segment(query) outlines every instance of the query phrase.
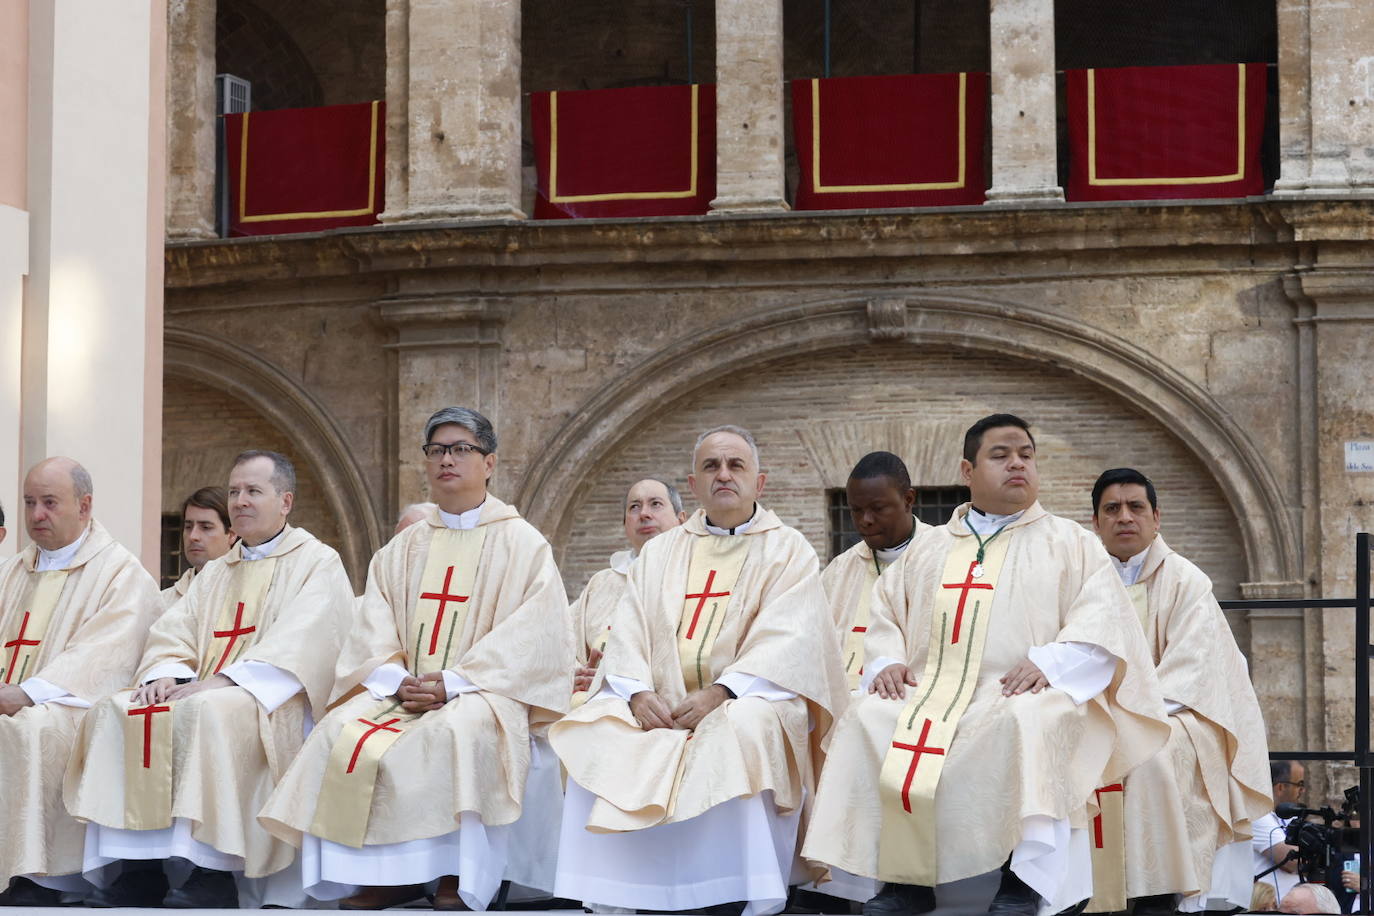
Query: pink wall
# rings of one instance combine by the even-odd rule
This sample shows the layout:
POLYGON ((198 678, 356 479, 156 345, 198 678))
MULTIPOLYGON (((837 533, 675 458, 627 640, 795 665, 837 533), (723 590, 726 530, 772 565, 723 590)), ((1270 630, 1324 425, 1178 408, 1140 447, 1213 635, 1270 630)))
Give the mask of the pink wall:
POLYGON ((8 0, 0 3, 0 204, 27 210, 26 181, 28 62, 28 0, 8 0))

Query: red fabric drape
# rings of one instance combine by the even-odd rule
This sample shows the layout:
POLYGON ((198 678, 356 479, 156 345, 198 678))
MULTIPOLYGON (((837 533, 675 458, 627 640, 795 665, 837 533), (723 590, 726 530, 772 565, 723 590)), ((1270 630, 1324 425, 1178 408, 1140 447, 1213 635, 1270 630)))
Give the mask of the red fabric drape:
POLYGON ((795 209, 838 209, 982 204, 985 194, 984 140, 987 105, 987 75, 982 73, 954 73, 797 80, 792 83, 794 135, 800 171, 795 209))
POLYGON ((709 84, 599 90, 531 93, 530 99, 537 168, 536 218, 615 217, 703 214, 715 195, 715 87, 709 84))
POLYGON ((1187 198, 1232 198, 1262 193, 1263 181, 1259 159, 1267 92, 1265 64, 1238 64, 1075 70, 1066 73, 1071 168, 1067 199, 1096 201, 1187 198))
POLYGON ((340 227, 375 224, 384 207, 385 103, 379 102, 225 115, 225 132, 229 171, 230 236, 308 232, 340 227))

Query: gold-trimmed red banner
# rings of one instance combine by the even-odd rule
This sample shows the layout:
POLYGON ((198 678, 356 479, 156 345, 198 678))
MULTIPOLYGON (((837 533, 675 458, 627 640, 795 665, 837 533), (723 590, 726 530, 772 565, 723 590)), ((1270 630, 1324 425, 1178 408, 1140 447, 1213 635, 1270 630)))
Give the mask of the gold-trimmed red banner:
POLYGON ((1266 64, 1265 63, 1071 70, 1066 72, 1070 158, 1068 199, 1097 201, 1194 198, 1236 198, 1263 193, 1263 178, 1260 161, 1267 93, 1266 64))
POLYGON ((984 147, 988 85, 985 73, 949 73, 797 80, 792 82, 793 126, 800 172, 795 209, 832 209, 967 205, 983 204, 986 186, 984 147))
POLYGON ((537 173, 536 218, 619 217, 703 214, 715 195, 715 86, 692 85, 596 90, 536 92, 530 95, 537 173))
POLYGON ((333 228, 375 224, 384 206, 385 102, 375 101, 366 103, 224 115, 228 171, 231 236, 310 232, 333 228))

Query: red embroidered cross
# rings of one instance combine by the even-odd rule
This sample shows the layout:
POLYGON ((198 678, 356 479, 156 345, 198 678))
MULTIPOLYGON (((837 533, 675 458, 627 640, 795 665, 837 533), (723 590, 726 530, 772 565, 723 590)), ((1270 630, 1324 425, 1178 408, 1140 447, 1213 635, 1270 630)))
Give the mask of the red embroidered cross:
POLYGON ((38 646, 42 640, 26 640, 24 637, 30 617, 30 613, 25 611, 18 635, 14 640, 3 644, 3 648, 8 649, 13 648, 11 659, 5 674, 4 683, 10 684, 16 667, 20 651, 26 646, 38 646))
POLYGON ((699 599, 693 614, 693 618, 686 635, 686 639, 692 639, 700 614, 706 601, 711 598, 728 596, 732 593, 726 591, 715 593, 710 591, 717 571, 713 569, 709 571, 704 589, 701 593, 684 595, 684 600, 699 599))
POLYGON ((245 606, 243 602, 237 602, 236 614, 232 629, 212 632, 215 638, 228 638, 228 642, 221 658, 212 673, 218 674, 228 659, 239 637, 256 631, 256 626, 242 627, 242 617, 245 606))
POLYGON ((451 602, 462 603, 468 601, 471 596, 459 596, 449 593, 454 567, 450 566, 446 571, 443 587, 441 593, 427 592, 420 595, 420 600, 437 600, 439 604, 436 613, 428 655, 436 654, 439 634, 447 603, 451 602))
POLYGON ((152 716, 157 713, 170 711, 171 707, 167 705, 150 705, 140 709, 129 709, 127 713, 130 716, 144 716, 143 727, 144 735, 142 768, 150 768, 151 752, 152 716))
POLYGON ((1095 816, 1093 824, 1094 836, 1094 841, 1096 848, 1103 849, 1104 845, 1102 815, 1100 811, 1101 799, 1102 792, 1123 792, 1123 785, 1118 783, 1098 788, 1095 792, 1095 796, 1099 806, 1099 814, 1095 816))
POLYGON ((350 775, 354 770, 355 766, 363 745, 372 735, 380 731, 385 731, 399 734, 402 730, 389 727, 401 719, 393 718, 381 723, 374 723, 360 717, 357 721, 370 727, 358 740, 345 773, 350 775))
POLYGON ((958 642, 961 627, 961 623, 969 590, 974 589, 993 589, 992 584, 979 584, 973 582, 973 571, 978 564, 974 561, 970 563, 969 569, 964 582, 955 584, 941 584, 944 589, 961 589, 951 641, 952 646, 958 642))
POLYGON ((945 749, 924 746, 932 724, 930 719, 925 719, 921 734, 916 745, 906 744, 894 741, 892 745, 894 748, 911 751, 913 754, 911 762, 905 777, 902 789, 902 799, 904 810, 910 814, 912 810, 909 798, 909 790, 921 757, 926 754, 944 755, 945 749))

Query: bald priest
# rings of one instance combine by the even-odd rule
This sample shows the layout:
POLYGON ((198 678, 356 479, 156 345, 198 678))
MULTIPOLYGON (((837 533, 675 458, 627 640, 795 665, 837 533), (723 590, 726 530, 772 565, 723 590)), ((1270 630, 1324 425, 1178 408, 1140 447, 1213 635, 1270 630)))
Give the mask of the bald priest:
POLYGON ((85 468, 68 458, 51 458, 36 465, 24 479, 25 528, 33 544, 0 567, 0 811, 4 812, 6 827, 0 830, 0 889, 13 883, 0 897, 8 905, 56 905, 60 892, 89 890, 81 877, 84 827, 68 814, 62 800, 63 773, 83 717, 90 706, 131 680, 150 625, 161 609, 157 584, 130 552, 118 544, 93 516, 93 483, 85 468))
POLYGON ((866 644, 866 693, 836 726, 803 854, 808 859, 886 881, 883 890, 863 907, 868 916, 904 916, 934 909, 936 885, 1003 869, 990 913, 1054 914, 1092 896, 1088 826, 1096 788, 1153 756, 1169 736, 1149 654, 1123 588, 1098 540, 1077 523, 1048 514, 1039 504, 1035 444, 1025 420, 996 413, 975 423, 965 434, 961 473, 972 502, 958 508, 947 524, 920 533, 899 566, 879 579, 866 644))
POLYGON ((558 866, 557 894, 596 905, 665 911, 731 906, 760 914, 780 911, 787 897, 799 824, 814 787, 824 738, 847 696, 836 636, 820 583, 816 553, 804 537, 755 501, 765 481, 753 436, 741 428, 726 425, 704 432, 694 447, 689 485, 702 507, 687 522, 648 541, 630 571, 624 598, 615 612, 606 653, 591 688, 593 699, 553 726, 549 739, 569 774, 558 866))

